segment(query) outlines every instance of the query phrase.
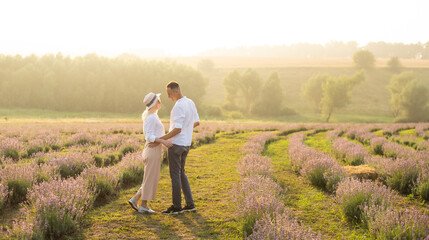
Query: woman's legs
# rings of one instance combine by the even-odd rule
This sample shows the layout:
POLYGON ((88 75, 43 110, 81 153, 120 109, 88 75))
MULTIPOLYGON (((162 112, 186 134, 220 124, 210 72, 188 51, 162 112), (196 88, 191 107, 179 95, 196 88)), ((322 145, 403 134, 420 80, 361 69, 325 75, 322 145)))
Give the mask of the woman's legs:
POLYGON ((139 206, 143 206, 141 207, 148 209, 149 208, 147 204, 148 202, 148 200, 141 200, 141 205, 139 206))
POLYGON ((140 201, 141 199, 141 207, 148 209, 148 201, 155 199, 156 194, 160 175, 162 155, 162 151, 161 146, 157 147, 148 149, 145 149, 147 154, 147 158, 144 169, 144 175, 143 179, 142 186, 137 193, 140 201))
POLYGON ((139 205, 137 205, 140 200, 141 205, 140 203, 140 207, 141 206, 144 208, 148 209, 149 208, 147 204, 148 202, 148 200, 143 200, 141 199, 142 193, 141 195, 142 190, 140 189, 139 189, 136 194, 135 194, 131 200, 132 201, 138 206, 139 205))

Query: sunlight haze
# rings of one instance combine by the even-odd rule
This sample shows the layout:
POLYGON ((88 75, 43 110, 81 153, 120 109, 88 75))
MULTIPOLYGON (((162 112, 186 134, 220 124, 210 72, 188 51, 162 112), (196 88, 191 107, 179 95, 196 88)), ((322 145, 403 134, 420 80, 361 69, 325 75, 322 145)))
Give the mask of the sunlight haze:
POLYGON ((330 41, 356 41, 360 46, 372 41, 399 42, 408 43, 427 42, 429 38, 425 13, 429 7, 429 1, 315 1, 190 1, 45 1, 0 1, 0 27, 2 36, 0 40, 0 53, 5 54, 41 54, 62 52, 63 54, 75 56, 94 52, 101 55, 112 57, 123 53, 172 56, 190 56, 212 48, 231 48, 241 46, 270 45, 279 45, 303 42, 324 44, 330 41))

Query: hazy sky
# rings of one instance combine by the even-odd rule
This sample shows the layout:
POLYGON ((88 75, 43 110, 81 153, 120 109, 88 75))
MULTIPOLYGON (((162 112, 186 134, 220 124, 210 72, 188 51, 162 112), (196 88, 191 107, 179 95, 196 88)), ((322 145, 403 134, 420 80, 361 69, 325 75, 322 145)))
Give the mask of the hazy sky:
POLYGON ((82 55, 92 52, 109 56, 115 56, 125 52, 136 52, 142 49, 155 48, 162 49, 171 56, 190 55, 212 48, 260 45, 277 45, 304 42, 323 44, 332 40, 341 41, 356 41, 363 46, 369 41, 379 41, 412 43, 429 41, 428 22, 429 1, 423 0, 304 0, 284 1, 218 0, 211 1, 199 0, 177 0, 173 1, 153 0, 124 0, 120 1, 76 0, 65 1, 59 0, 0 0, 0 54, 18 54, 27 55, 31 53, 41 54, 61 52, 66 55, 82 55))

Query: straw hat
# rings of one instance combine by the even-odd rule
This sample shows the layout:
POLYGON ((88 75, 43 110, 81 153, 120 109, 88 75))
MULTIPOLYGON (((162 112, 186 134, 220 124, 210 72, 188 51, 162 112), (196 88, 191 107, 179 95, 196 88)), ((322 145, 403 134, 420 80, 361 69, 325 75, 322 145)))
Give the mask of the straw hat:
POLYGON ((156 103, 157 98, 159 101, 161 93, 156 94, 152 92, 149 93, 144 97, 143 103, 147 106, 146 107, 149 109, 153 107, 156 103))

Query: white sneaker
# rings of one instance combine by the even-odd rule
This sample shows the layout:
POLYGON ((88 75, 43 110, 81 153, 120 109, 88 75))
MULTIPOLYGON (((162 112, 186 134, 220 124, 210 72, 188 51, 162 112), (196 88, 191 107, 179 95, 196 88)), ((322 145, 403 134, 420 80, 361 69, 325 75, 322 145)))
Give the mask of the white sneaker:
POLYGON ((138 210, 139 213, 148 214, 155 214, 156 212, 149 208, 145 208, 141 206, 140 207, 138 210))
POLYGON ((128 202, 131 206, 131 207, 137 211, 138 211, 138 208, 134 197, 132 197, 128 202))

